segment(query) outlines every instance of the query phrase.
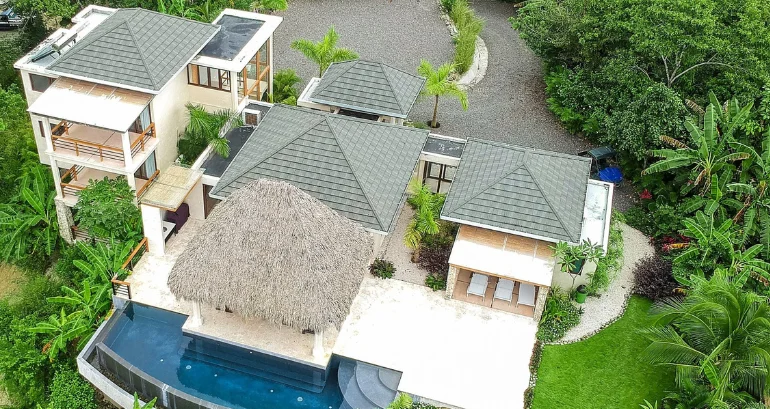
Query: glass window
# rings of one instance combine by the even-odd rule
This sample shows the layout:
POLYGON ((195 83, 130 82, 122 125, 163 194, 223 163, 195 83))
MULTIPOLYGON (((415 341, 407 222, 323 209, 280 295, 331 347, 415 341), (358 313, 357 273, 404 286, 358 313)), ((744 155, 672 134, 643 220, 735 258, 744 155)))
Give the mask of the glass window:
POLYGON ((194 85, 226 91, 230 91, 230 75, 229 71, 190 64, 188 67, 188 83, 194 85))
POLYGON ((209 86, 209 81, 208 77, 209 71, 208 67, 199 67, 198 74, 199 72, 198 79, 198 84, 204 86, 209 86))
POLYGON ((31 87, 33 91, 41 92, 45 91, 55 79, 48 77, 35 74, 30 74, 31 87))

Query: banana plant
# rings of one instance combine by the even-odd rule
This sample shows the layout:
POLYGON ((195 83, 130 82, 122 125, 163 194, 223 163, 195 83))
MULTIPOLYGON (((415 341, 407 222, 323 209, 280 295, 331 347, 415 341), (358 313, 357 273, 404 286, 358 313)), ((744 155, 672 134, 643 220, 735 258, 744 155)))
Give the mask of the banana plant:
POLYGON ((59 314, 50 316, 48 320, 38 323, 35 327, 29 328, 29 332, 49 335, 52 338, 44 345, 43 352, 47 354, 51 362, 62 352, 66 352, 72 341, 87 331, 87 326, 83 325, 76 313, 67 314, 63 307, 59 314))
POLYGON ((685 250, 675 258, 674 262, 677 263, 694 259, 698 259, 698 265, 702 266, 708 262, 713 263, 722 256, 733 252, 733 247, 731 242, 732 236, 732 228, 733 224, 731 219, 724 220, 721 224, 715 223, 715 216, 713 211, 709 213, 702 211, 698 211, 694 217, 684 219, 682 222, 685 228, 682 232, 683 235, 692 239, 692 241, 685 243, 678 243, 672 248, 684 248, 685 250))
POLYGON ((18 260, 34 253, 42 253, 47 256, 52 255, 58 245, 59 237, 59 228, 54 199, 56 195, 53 185, 51 171, 42 165, 34 164, 25 170, 24 174, 20 181, 20 189, 18 195, 8 203, 0 205, 0 256, 4 260, 18 260))
POLYGON ((130 242, 121 243, 111 240, 109 245, 99 242, 92 245, 81 242, 76 244, 81 253, 84 255, 86 260, 74 260, 73 265, 85 273, 91 282, 96 283, 109 283, 116 274, 120 278, 125 277, 129 272, 121 268, 133 250, 135 242, 130 242))
POLYGON ((750 106, 745 107, 733 118, 721 134, 717 122, 717 114, 714 104, 709 104, 705 111, 703 118, 703 129, 689 118, 684 124, 689 133, 692 146, 667 136, 661 136, 659 140, 675 149, 658 149, 652 151, 652 156, 661 159, 644 170, 641 174, 649 174, 673 170, 681 168, 692 168, 693 185, 698 186, 702 184, 703 194, 709 191, 712 174, 716 174, 726 166, 738 161, 742 161, 752 156, 747 152, 734 152, 730 150, 730 142, 734 142, 733 134, 745 120, 749 112, 750 106))
POLYGON ((143 405, 140 402, 138 395, 134 392, 134 400, 133 409, 155 409, 155 405, 157 400, 157 397, 151 400, 143 405))

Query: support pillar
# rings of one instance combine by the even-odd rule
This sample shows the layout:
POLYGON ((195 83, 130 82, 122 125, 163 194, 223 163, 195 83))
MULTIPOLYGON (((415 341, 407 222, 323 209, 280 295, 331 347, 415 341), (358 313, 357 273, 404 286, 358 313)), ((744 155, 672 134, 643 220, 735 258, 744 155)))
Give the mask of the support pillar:
POLYGON ((50 164, 53 175, 54 182, 56 194, 56 198, 59 199, 63 198, 64 194, 61 185, 61 174, 58 166, 58 162, 51 156, 49 156, 50 164))
POLYGON ((202 325, 203 321, 201 311, 201 307, 200 302, 195 301, 192 305, 192 314, 190 317, 190 327, 198 327, 202 325))
POLYGON ((546 303, 547 298, 549 291, 549 287, 539 286, 537 287, 538 293, 536 299, 533 319, 538 322, 539 322, 543 314, 546 303))
POLYGON ((457 279, 458 275, 458 268, 450 265, 447 275, 447 280, 445 296, 446 299, 450 299, 452 298, 457 279))
POLYGON ((323 339, 324 335, 323 329, 319 331, 315 331, 314 340, 314 344, 312 352, 313 357, 318 359, 323 358, 325 354, 324 347, 324 343, 323 339))
POLYGON ((74 226, 74 221, 71 209, 61 198, 56 198, 55 203, 60 235, 65 242, 69 244, 74 244, 74 234, 71 227, 74 226))
POLYGON ((163 235, 162 216, 162 210, 158 208, 142 204, 140 207, 142 215, 144 236, 148 239, 149 254, 156 256, 161 256, 165 254, 165 243, 163 235))
POLYGON ((124 163, 126 168, 131 169, 133 165, 133 161, 131 149, 130 142, 129 132, 127 131, 122 133, 122 142, 124 158, 124 163))

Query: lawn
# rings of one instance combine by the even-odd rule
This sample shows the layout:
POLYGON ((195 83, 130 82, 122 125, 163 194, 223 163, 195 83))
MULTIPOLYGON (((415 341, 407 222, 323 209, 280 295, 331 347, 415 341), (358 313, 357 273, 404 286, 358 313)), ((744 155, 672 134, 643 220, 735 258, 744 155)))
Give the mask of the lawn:
POLYGON ((0 299, 1 299, 17 290, 23 279, 23 274, 21 270, 11 265, 0 262, 0 299))
POLYGON ((615 323, 585 341, 567 345, 551 345, 544 347, 532 409, 591 409, 595 408, 618 409, 638 408, 645 399, 652 401, 662 398, 667 390, 673 387, 673 371, 650 365, 640 360, 641 352, 647 347, 647 340, 638 332, 644 325, 651 301, 635 295, 630 301, 624 316, 615 323))

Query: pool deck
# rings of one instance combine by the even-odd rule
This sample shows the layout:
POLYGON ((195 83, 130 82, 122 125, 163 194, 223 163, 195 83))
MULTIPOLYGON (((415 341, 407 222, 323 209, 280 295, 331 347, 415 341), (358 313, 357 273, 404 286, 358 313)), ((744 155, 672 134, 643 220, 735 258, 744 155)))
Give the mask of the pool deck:
MULTIPOLYGON (((205 335, 216 337, 228 341, 286 356, 293 359, 318 365, 327 365, 338 334, 336 330, 330 329, 324 332, 324 343, 326 354, 320 358, 313 358, 312 351, 314 336, 310 334, 302 334, 295 329, 254 318, 245 318, 233 313, 228 313, 203 304, 202 309, 203 325, 191 328, 188 321, 183 328, 205 335)), ((145 254, 126 281, 131 282, 132 300, 141 303, 188 315, 192 314, 192 302, 178 299, 172 294, 167 285, 168 276, 176 260, 195 236, 203 221, 190 218, 177 235, 172 237, 167 244, 165 256, 156 256, 145 254)))
POLYGON ((466 409, 523 409, 523 394, 529 383, 529 364, 538 326, 533 319, 456 300, 446 300, 441 292, 434 292, 426 287, 392 279, 384 280, 366 277, 340 333, 333 351, 337 354, 404 372, 398 387, 400 391, 417 395, 443 404, 466 409))

